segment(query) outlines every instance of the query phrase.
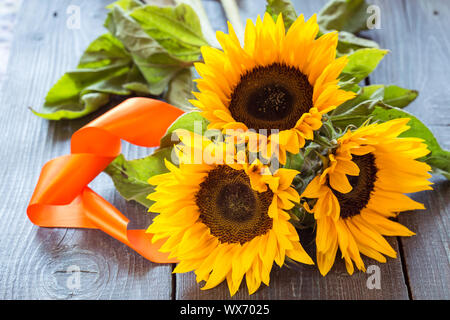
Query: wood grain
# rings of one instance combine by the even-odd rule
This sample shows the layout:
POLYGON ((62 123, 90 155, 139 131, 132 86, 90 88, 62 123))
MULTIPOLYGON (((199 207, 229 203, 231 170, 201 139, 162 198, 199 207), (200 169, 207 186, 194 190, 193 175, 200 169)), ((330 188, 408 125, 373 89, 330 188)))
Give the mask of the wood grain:
MULTIPOLYGON (((378 0, 373 2, 379 6, 381 11, 381 29, 375 29, 369 32, 372 38, 383 46, 391 51, 383 60, 376 71, 371 76, 371 82, 376 83, 391 83, 418 90, 420 95, 413 104, 408 106, 408 110, 418 116, 426 124, 431 127, 448 126, 450 119, 449 107, 450 103, 450 94, 446 82, 448 80, 450 40, 448 36, 448 32, 450 25, 450 3, 437 0, 389 1, 378 0)), ((435 128, 435 132, 439 139, 439 135, 445 131, 439 132, 435 128)), ((449 141, 441 140, 445 143, 449 141)))
POLYGON ((450 241, 449 237, 450 219, 450 207, 449 203, 450 195, 450 185, 449 181, 441 177, 434 177, 432 181, 435 183, 432 191, 423 192, 412 197, 414 199, 424 204, 427 209, 425 210, 403 213, 399 218, 399 222, 403 224, 416 233, 416 235, 412 237, 400 239, 405 262, 408 285, 410 289, 411 299, 450 299, 450 241))
POLYGON ((6 72, 10 51, 11 43, 13 39, 13 32, 16 21, 17 16, 17 12, 19 11, 22 1, 23 0, 4 0, 0 2, 0 88, 3 79, 6 72))
MULTIPOLYGON (((391 51, 371 76, 372 83, 390 83, 418 90, 420 95, 407 109, 425 123, 435 135, 443 148, 450 149, 450 106, 450 92, 447 85, 450 72, 450 59, 448 55, 450 48, 450 39, 448 35, 450 28, 450 2, 435 0, 382 1, 384 0, 372 1, 381 8, 381 29, 371 32, 375 41, 391 51)), ((427 210, 416 211, 400 214, 399 221, 418 234, 412 238, 400 238, 410 295, 412 299, 450 299, 450 258, 449 239, 450 183, 441 177, 433 177, 435 190, 419 193, 411 197, 416 200, 425 204, 427 210)))
MULTIPOLYGON (((97 230, 49 229, 35 227, 26 216, 27 201, 31 196, 41 168, 46 161, 69 152, 69 140, 72 133, 98 114, 82 119, 73 121, 51 122, 34 116, 26 107, 32 106, 39 108, 48 90, 65 71, 75 67, 82 52, 91 41, 105 31, 102 26, 106 13, 104 6, 111 1, 46 1, 30 0, 21 9, 6 80, 2 89, 0 126, 1 132, 1 156, 2 162, 0 191, 3 197, 0 207, 1 224, 0 229, 0 299, 170 299, 172 294, 171 265, 159 265, 151 263, 116 240, 97 230), (66 28, 67 9, 70 4, 80 6, 81 22, 79 31, 66 28), (67 282, 72 274, 67 271, 72 264, 80 268, 80 288, 68 289, 67 282)), ((145 208, 133 203, 127 203, 115 192, 113 184, 108 177, 103 174, 90 185, 128 216, 138 228, 149 223, 145 208)), ((145 156, 146 150, 125 146, 124 152, 130 157, 145 156)))

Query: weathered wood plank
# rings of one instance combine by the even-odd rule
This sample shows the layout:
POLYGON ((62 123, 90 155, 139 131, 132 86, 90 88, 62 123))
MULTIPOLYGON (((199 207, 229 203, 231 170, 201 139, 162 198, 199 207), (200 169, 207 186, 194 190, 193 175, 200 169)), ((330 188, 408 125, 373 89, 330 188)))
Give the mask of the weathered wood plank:
POLYGON ((413 196, 413 199, 424 204, 427 209, 424 211, 415 211, 402 214, 399 218, 399 222, 403 224, 416 233, 416 235, 412 237, 400 239, 406 265, 408 281, 412 299, 450 299, 450 246, 449 248, 450 208, 449 202, 450 196, 450 185, 449 181, 441 177, 436 177, 431 180, 435 183, 432 191, 423 192, 413 196))
MULTIPOLYGON (((42 165, 47 161, 70 151, 69 139, 72 133, 97 115, 74 121, 50 122, 32 115, 27 106, 40 107, 48 90, 65 71, 75 67, 79 58, 89 42, 105 31, 102 26, 106 13, 104 7, 111 1, 64 1, 58 0, 48 1, 28 0, 21 9, 8 69, 2 92, 0 125, 1 155, 2 162, 0 191, 3 197, 0 207, 1 222, 0 227, 0 299, 7 299, 170 299, 172 291, 171 265, 159 265, 151 263, 121 243, 98 230, 48 229, 35 227, 26 217, 26 205, 32 193, 42 165), (80 29, 68 29, 65 24, 68 17, 66 11, 69 5, 80 6, 80 29), (80 287, 67 285, 71 278, 70 265, 80 269, 80 287)), ((134 221, 134 227, 145 227, 149 222, 145 209, 137 204, 127 203, 115 192, 113 184, 106 175, 102 175, 90 185, 134 221)), ((146 150, 125 146, 124 153, 131 158, 147 155, 146 150)))
MULTIPOLYGON (((449 106, 450 102, 450 92, 447 84, 450 71, 450 61, 448 55, 450 48, 450 39, 447 34, 450 27, 450 5, 448 1, 431 0, 387 1, 378 0, 373 2, 381 8, 381 29, 373 31, 374 39, 391 51, 371 77, 372 83, 391 83, 410 88, 419 90, 419 97, 407 109, 428 125, 444 148, 450 149, 450 133, 448 129, 450 122, 449 106)), ((399 221, 418 234, 410 238, 401 238, 401 244, 404 254, 408 281, 412 299, 450 299, 450 270, 449 231, 450 184, 440 177, 435 177, 435 190, 414 195, 413 198, 425 204, 427 210, 401 214, 399 221)))
MULTIPOLYGON (((381 28, 370 31, 370 36, 382 46, 390 50, 390 54, 385 57, 379 67, 371 76, 372 83, 391 83, 418 90, 420 94, 416 101, 408 107, 409 111, 419 116, 424 123, 430 126, 447 126, 450 122, 449 106, 450 102, 450 94, 446 82, 448 80, 450 40, 447 34, 450 26, 450 3, 437 0, 429 1, 416 0, 412 1, 379 1, 372 1, 380 7, 381 19, 381 28)), ((436 132, 438 139, 440 133, 436 132)))
MULTIPOLYGON (((244 282, 238 292, 232 299, 366 299, 408 299, 408 293, 404 278, 400 259, 389 259, 386 264, 381 264, 368 258, 364 259, 366 266, 371 265, 379 266, 381 277, 381 289, 368 289, 367 280, 370 275, 362 272, 356 272, 352 277, 347 274, 343 261, 338 258, 332 270, 326 277, 322 277, 316 267, 302 266, 295 270, 289 269, 285 267, 281 269, 274 267, 271 276, 271 283, 269 287, 263 286, 254 294, 249 296, 244 282)), ((177 274, 176 291, 176 299, 229 299, 230 296, 225 282, 213 289, 204 291, 200 290, 193 273, 177 274)), ((265 8, 265 1, 260 0, 256 1, 239 1, 240 14, 242 21, 249 19, 255 21, 258 14, 263 15, 265 8)), ((320 10, 327 1, 302 1, 292 1, 298 13, 303 13, 307 19, 314 13, 320 10)), ((389 242, 398 253, 397 238, 389 238, 389 242)), ((313 241, 311 235, 302 238, 302 244, 305 245, 313 241)), ((308 247, 311 257, 315 257, 313 245, 308 247)), ((220 27, 215 23, 214 27, 223 30, 224 26, 220 27)))
POLYGON ((10 51, 11 43, 13 39, 13 33, 14 27, 17 19, 17 13, 21 5, 22 0, 5 0, 0 3, 0 88, 4 75, 5 75, 10 51))

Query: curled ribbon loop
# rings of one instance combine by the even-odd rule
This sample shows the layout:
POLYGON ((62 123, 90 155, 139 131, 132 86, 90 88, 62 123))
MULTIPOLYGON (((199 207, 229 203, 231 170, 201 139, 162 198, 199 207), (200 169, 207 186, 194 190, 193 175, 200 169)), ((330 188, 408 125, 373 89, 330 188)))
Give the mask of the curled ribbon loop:
POLYGON ((71 139, 71 154, 56 158, 46 163, 42 169, 39 179, 27 209, 27 215, 34 224, 43 227, 87 228, 99 229, 127 245, 149 260, 158 263, 171 263, 177 261, 168 258, 168 254, 157 251, 165 241, 151 242, 152 234, 145 233, 145 230, 127 230, 129 220, 111 204, 91 189, 87 185, 113 161, 121 152, 121 140, 145 147, 156 147, 169 126, 184 112, 162 101, 146 98, 130 98, 91 122, 74 133, 71 139))

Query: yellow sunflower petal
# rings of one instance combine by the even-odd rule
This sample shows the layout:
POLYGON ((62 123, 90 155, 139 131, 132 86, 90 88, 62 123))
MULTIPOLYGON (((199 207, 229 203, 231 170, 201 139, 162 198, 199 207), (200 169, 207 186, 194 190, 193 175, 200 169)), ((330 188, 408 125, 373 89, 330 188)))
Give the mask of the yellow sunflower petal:
MULTIPOLYGON (((316 241, 318 266, 321 273, 326 274, 332 266, 338 245, 345 263, 348 273, 354 273, 354 264, 360 271, 365 269, 360 253, 382 262, 386 261, 384 255, 395 258, 397 254, 383 236, 411 236, 415 234, 409 228, 389 219, 397 216, 398 212, 425 208, 422 204, 409 198, 405 193, 431 189, 430 174, 430 166, 415 159, 420 155, 426 154, 428 150, 421 139, 397 137, 407 130, 408 119, 397 119, 383 123, 365 124, 355 131, 349 130, 338 139, 338 148, 329 154, 329 161, 320 174, 309 183, 302 195, 315 205, 311 209, 305 201, 304 206, 308 211, 313 212, 317 222, 316 241)), ((317 82, 321 83, 325 79, 319 77, 317 82)))
POLYGON ((270 156, 275 153, 281 165, 286 163, 286 152, 297 153, 305 143, 305 139, 313 140, 313 132, 321 127, 323 114, 335 108, 347 100, 353 98, 355 93, 342 91, 337 84, 339 75, 347 62, 346 58, 336 58, 336 50, 338 35, 335 31, 318 37, 319 27, 316 14, 305 22, 301 14, 286 32, 281 13, 274 22, 270 14, 265 13, 263 19, 258 15, 255 25, 251 20, 247 20, 243 47, 239 42, 231 24, 228 22, 228 34, 219 31, 216 35, 222 49, 202 48, 204 63, 194 64, 201 78, 197 80, 197 87, 201 94, 194 93, 197 101, 192 103, 202 111, 202 115, 210 122, 208 128, 221 130, 238 129, 256 129, 278 130, 279 134, 269 134, 269 142, 272 135, 279 135, 278 153, 272 147, 270 156), (298 108, 290 108, 284 100, 286 83, 289 95, 307 99, 298 103, 305 106, 301 112, 298 108), (251 92, 266 95, 261 101, 279 101, 275 103, 267 103, 267 106, 257 105, 243 105, 244 101, 256 101, 246 96, 251 92), (280 119, 294 119, 287 123, 276 119, 272 115, 280 112, 280 108, 290 113, 297 112, 295 115, 280 117, 280 119), (282 85, 268 86, 265 77, 282 85), (302 86, 289 87, 289 83, 297 83, 304 78, 302 86), (286 74, 296 80, 285 82, 286 74), (271 72, 279 72, 277 76, 264 75, 271 72), (251 86, 251 90, 241 89, 251 86), (265 119, 263 124, 260 119, 265 119))

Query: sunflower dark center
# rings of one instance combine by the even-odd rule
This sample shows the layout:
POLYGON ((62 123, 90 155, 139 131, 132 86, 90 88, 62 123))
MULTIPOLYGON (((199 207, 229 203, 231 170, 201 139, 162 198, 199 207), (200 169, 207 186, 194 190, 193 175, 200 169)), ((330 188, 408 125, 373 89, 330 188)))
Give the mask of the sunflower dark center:
POLYGON ((312 99, 313 95, 313 88, 309 82, 307 76, 295 67, 287 66, 283 64, 275 63, 268 66, 260 67, 256 67, 242 76, 238 84, 233 91, 229 105, 229 109, 234 119, 239 122, 243 122, 248 127, 255 130, 264 129, 272 129, 285 130, 293 128, 302 115, 310 110, 313 105, 312 99))
POLYGON ((220 210, 223 217, 237 222, 242 222, 251 219, 256 208, 256 200, 254 195, 252 191, 248 186, 244 184, 237 183, 223 186, 223 187, 219 194, 218 199, 218 207, 220 210))
POLYGON ((374 184, 376 180, 377 168, 375 164, 375 159, 374 154, 370 153, 362 156, 357 156, 353 155, 352 161, 359 167, 361 173, 357 176, 352 176, 346 175, 353 190, 348 193, 344 194, 332 189, 331 189, 338 200, 340 205, 341 211, 340 215, 344 218, 348 218, 360 214, 361 210, 364 209, 370 200, 371 194, 374 189, 374 184))
POLYGON ((222 243, 240 243, 242 244, 251 240, 255 237, 267 233, 272 227, 272 220, 268 215, 268 210, 274 194, 270 190, 260 193, 252 189, 249 178, 244 170, 236 170, 226 165, 222 165, 210 171, 204 181, 200 184, 200 188, 196 196, 196 203, 200 211, 200 220, 210 228, 211 234, 218 238, 222 243))

